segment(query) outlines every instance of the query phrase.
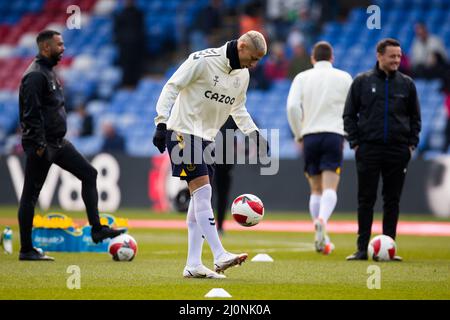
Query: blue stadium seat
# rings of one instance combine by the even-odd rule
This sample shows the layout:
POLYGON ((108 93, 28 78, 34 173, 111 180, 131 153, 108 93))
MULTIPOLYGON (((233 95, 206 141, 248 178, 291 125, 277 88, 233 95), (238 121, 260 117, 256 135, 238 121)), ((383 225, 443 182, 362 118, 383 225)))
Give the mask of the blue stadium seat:
POLYGON ((392 7, 398 9, 406 9, 407 11, 409 5, 408 5, 407 1, 401 0, 391 0, 392 4, 392 7))
POLYGON ((97 154, 97 153, 101 152, 102 147, 103 143, 103 137, 99 136, 91 136, 87 137, 77 137, 71 138, 71 141, 78 150, 81 153, 88 156, 97 154))
POLYGON ((358 24, 365 24, 365 22, 367 19, 368 15, 366 11, 366 8, 354 8, 350 13, 347 18, 347 22, 351 24, 353 23, 358 24))
POLYGON ((154 155, 159 154, 159 152, 154 146, 152 142, 150 137, 146 135, 139 135, 130 138, 126 140, 126 149, 127 153, 133 156, 144 157, 148 157, 154 155))

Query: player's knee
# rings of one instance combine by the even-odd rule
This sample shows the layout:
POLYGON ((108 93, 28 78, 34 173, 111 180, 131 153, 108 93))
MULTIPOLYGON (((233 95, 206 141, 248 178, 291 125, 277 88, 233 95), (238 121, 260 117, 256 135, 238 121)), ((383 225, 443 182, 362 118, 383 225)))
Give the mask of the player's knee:
POLYGON ((320 187, 311 187, 311 194, 321 195, 322 193, 322 188, 320 187))
POLYGON ((98 171, 92 166, 91 166, 85 171, 84 178, 84 182, 91 183, 95 183, 97 179, 98 173, 98 171))
POLYGON ((191 194, 192 194, 201 188, 207 185, 210 185, 210 181, 208 176, 204 175, 206 176, 201 176, 188 181, 188 187, 191 194))
POLYGON ((320 182, 321 181, 316 181, 310 180, 310 185, 311 193, 314 194, 321 195, 323 190, 322 185, 320 182))

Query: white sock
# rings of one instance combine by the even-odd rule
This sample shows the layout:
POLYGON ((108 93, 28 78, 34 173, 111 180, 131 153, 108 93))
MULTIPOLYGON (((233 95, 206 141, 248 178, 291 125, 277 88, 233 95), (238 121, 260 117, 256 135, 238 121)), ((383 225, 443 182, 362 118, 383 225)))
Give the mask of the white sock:
POLYGON ((194 207, 194 202, 191 197, 187 214, 187 220, 186 220, 188 228, 188 249, 187 266, 191 267, 195 267, 202 264, 201 256, 202 254, 202 248, 204 240, 201 230, 197 223, 195 218, 194 207))
POLYGON ((319 218, 323 220, 326 224, 334 210, 337 202, 337 196, 336 192, 332 189, 325 189, 322 193, 320 204, 319 218))
POLYGON ((310 197, 309 204, 309 208, 310 214, 313 220, 317 219, 319 217, 319 213, 321 200, 321 195, 313 194, 311 194, 310 197))
POLYGON ((222 254, 226 251, 225 250, 222 245, 216 228, 215 220, 213 212, 211 202, 212 192, 212 188, 209 184, 201 187, 194 191, 192 195, 192 199, 194 202, 194 208, 195 216, 197 223, 206 239, 212 251, 215 260, 222 254))

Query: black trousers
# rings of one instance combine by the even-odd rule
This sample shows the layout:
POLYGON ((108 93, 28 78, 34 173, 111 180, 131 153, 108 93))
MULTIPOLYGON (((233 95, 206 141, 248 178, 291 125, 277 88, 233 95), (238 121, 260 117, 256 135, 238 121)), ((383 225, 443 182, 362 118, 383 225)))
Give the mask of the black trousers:
POLYGON ((36 154, 35 147, 24 145, 26 156, 25 176, 23 189, 18 212, 18 217, 20 230, 21 248, 21 252, 26 252, 32 250, 32 228, 35 206, 51 165, 54 163, 75 176, 82 182, 82 198, 85 204, 90 225, 96 228, 100 227, 100 222, 98 210, 98 194, 96 186, 97 171, 75 148, 68 140, 62 140, 61 145, 57 147, 48 146, 45 151, 44 155, 40 157, 36 154))
POLYGON ((374 209, 373 208, 376 201, 379 178, 382 177, 383 217, 383 234, 388 235, 395 240, 397 224, 399 215, 399 204, 407 168, 411 155, 408 145, 379 145, 362 143, 356 152, 356 162, 358 178, 358 235, 357 246, 359 251, 366 251, 370 240, 374 209))
POLYGON ((445 143, 443 151, 443 153, 447 153, 450 146, 450 115, 447 119, 447 121, 445 133, 445 143))
POLYGON ((234 165, 230 164, 216 164, 215 167, 214 178, 215 196, 216 200, 217 216, 217 227, 219 230, 223 230, 223 224, 227 210, 229 207, 229 196, 231 187, 232 179, 232 170, 234 165))

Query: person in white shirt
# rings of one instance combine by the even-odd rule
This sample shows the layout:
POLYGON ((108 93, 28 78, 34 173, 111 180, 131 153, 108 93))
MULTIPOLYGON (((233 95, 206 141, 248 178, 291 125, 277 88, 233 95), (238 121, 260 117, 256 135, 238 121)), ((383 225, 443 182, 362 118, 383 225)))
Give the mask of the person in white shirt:
POLYGON ((316 251, 325 254, 330 254, 334 247, 326 233, 326 225, 337 203, 337 189, 340 177, 343 156, 344 130, 342 115, 347 94, 352 82, 352 78, 348 73, 335 68, 331 65, 334 59, 332 46, 328 42, 322 41, 315 44, 312 52, 311 61, 313 68, 300 73, 293 80, 287 100, 287 112, 288 120, 296 141, 301 144, 305 160, 304 172, 310 186, 311 193, 309 203, 309 208, 316 232, 315 239, 316 251))
POLYGON ((447 53, 442 40, 438 37, 429 33, 425 23, 418 22, 415 26, 415 33, 416 35, 413 41, 411 52, 411 63, 413 75, 415 77, 424 78, 431 78, 433 76, 431 71, 437 62, 434 55, 438 54, 445 61, 447 61, 447 53))
POLYGON ((256 31, 249 31, 236 40, 229 41, 220 48, 212 48, 192 53, 167 82, 162 91, 156 106, 157 114, 155 119, 156 129, 152 142, 162 154, 167 147, 172 165, 172 175, 187 181, 191 197, 187 215, 188 237, 188 259, 182 275, 187 278, 224 278, 223 271, 230 267, 240 264, 246 260, 247 254, 233 254, 226 251, 222 245, 215 224, 211 201, 212 193, 211 183, 214 167, 213 142, 221 127, 231 115, 241 131, 256 140, 259 149, 268 150, 267 142, 260 134, 245 106, 249 77, 248 68, 254 67, 267 52, 266 42, 262 34, 256 31), (214 258, 215 272, 203 265, 201 260, 203 235, 211 248, 214 258), (212 157, 208 156, 207 151, 211 152, 212 157))

